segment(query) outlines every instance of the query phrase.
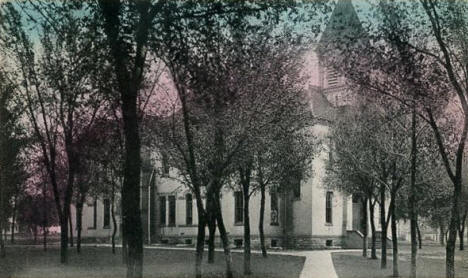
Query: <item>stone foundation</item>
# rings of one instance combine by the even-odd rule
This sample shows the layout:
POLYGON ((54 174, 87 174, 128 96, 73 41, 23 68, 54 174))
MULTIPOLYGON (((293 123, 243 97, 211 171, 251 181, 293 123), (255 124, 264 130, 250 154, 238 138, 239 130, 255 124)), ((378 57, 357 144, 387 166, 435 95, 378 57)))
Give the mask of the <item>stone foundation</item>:
MULTIPOLYGON (((305 250, 328 249, 333 249, 342 248, 344 244, 344 238, 341 236, 298 236, 288 240, 288 244, 287 249, 300 249, 305 250)), ((164 236, 154 243, 159 243, 173 245, 184 245, 195 246, 196 241, 196 237, 170 236, 164 236)), ((265 244, 267 248, 283 248, 283 237, 277 237, 265 236, 265 244)), ((244 241, 243 236, 233 236, 229 237, 231 248, 235 249, 238 248, 242 248, 244 241)), ((260 249, 260 240, 258 235, 253 235, 251 238, 251 245, 252 249, 260 249)), ((219 235, 215 239, 215 247, 222 247, 221 241, 219 235)), ((205 238, 207 244, 208 237, 205 238)))

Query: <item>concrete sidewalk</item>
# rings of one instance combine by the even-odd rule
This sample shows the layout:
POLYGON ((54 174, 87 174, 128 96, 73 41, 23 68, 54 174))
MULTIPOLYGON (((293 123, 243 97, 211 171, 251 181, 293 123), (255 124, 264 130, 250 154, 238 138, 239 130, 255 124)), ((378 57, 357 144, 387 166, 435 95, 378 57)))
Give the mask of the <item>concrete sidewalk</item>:
POLYGON ((303 268, 300 275, 300 278, 338 278, 332 261, 331 254, 330 250, 313 251, 299 252, 298 251, 298 255, 305 256, 306 258, 303 268))

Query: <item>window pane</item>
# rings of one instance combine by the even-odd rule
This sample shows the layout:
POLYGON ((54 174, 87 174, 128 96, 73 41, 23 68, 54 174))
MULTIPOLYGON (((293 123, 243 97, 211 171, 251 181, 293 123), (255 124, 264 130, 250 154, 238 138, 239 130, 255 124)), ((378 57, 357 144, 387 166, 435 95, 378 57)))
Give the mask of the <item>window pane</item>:
POLYGON ((333 192, 329 191, 326 194, 326 223, 332 223, 332 204, 333 192))
POLYGON ((234 193, 235 201, 235 223, 242 223, 243 221, 243 199, 242 192, 238 191, 234 193))
POLYGON ((97 225, 97 198, 94 199, 93 208, 93 224, 92 228, 95 229, 96 229, 97 225))
POLYGON ((176 202, 175 196, 170 196, 168 197, 169 203, 169 225, 174 226, 175 226, 176 218, 176 202))
POLYGON ((110 200, 108 199, 104 199, 104 211, 103 216, 104 214, 104 219, 103 224, 104 228, 109 228, 110 226, 110 200))
POLYGON ((278 223, 278 196, 276 192, 272 192, 270 193, 271 205, 271 224, 273 225, 277 225, 278 223))
POLYGON ((186 197, 186 224, 188 225, 192 225, 193 221, 192 214, 192 194, 187 194, 186 197))
POLYGON ((161 196, 160 198, 159 196, 160 208, 160 224, 162 225, 166 225, 166 198, 165 196, 161 196))

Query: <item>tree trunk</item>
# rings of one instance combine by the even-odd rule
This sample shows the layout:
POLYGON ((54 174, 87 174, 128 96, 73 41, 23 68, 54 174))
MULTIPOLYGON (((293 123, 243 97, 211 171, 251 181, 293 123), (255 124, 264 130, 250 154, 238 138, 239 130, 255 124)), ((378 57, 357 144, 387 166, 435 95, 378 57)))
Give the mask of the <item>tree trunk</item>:
MULTIPOLYGON (((249 275, 252 273, 251 268, 251 246, 250 229, 249 206, 250 197, 249 193, 249 189, 250 185, 244 184, 243 188, 244 206, 243 210, 244 218, 244 275, 249 275)), ((250 181, 247 182, 250 183, 250 181)))
POLYGON ((127 264, 128 252, 128 246, 127 241, 123 232, 123 224, 121 224, 122 242, 122 263, 127 264))
POLYGON ((69 210, 69 214, 68 218, 69 224, 69 232, 70 240, 69 238, 70 247, 74 247, 74 242, 73 227, 71 214, 71 210, 69 210))
MULTIPOLYGON (((38 232, 37 225, 35 224, 33 224, 33 231, 34 245, 38 244, 37 243, 37 236, 38 232)), ((3 230, 2 232, 2 237, 3 235, 3 230)))
POLYGON ((361 227, 363 236, 362 249, 362 253, 363 257, 367 257, 368 246, 367 242, 368 232, 368 226, 367 224, 368 220, 367 207, 367 203, 368 199, 366 197, 362 197, 361 202, 361 210, 362 214, 361 221, 361 227))
POLYGON ((458 232, 459 234, 459 250, 462 251, 464 250, 464 239, 465 223, 467 215, 467 210, 465 209, 462 215, 460 220, 458 232))
POLYGON ((371 259, 377 259, 376 250, 376 230, 374 217, 374 213, 375 203, 371 201, 373 200, 370 197, 369 200, 370 215, 371 233, 371 259))
POLYGON ((459 204, 460 200, 459 200, 461 193, 461 176, 457 175, 456 179, 454 183, 454 191, 452 208, 451 213, 450 221, 448 229, 448 237, 446 245, 446 278, 455 278, 455 249, 457 233, 457 230, 459 226, 459 204))
POLYGON ((245 168, 241 167, 239 169, 239 174, 242 187, 243 201, 243 210, 244 242, 243 246, 244 252, 244 275, 249 275, 252 273, 251 268, 251 246, 250 223, 249 205, 250 199, 250 190, 251 172, 252 164, 250 159, 249 162, 246 163, 245 168))
POLYGON ((387 267, 387 236, 386 231, 387 233, 386 227, 387 227, 386 223, 385 202, 385 189, 384 185, 381 185, 380 194, 380 212, 381 234, 381 268, 384 269, 387 267))
POLYGON ((47 192, 47 183, 45 182, 43 182, 42 193, 43 197, 42 202, 43 200, 43 217, 42 221, 43 233, 43 250, 46 251, 47 251, 47 244, 48 224, 48 219, 47 192))
MULTIPOLYGON (((448 233, 448 238, 446 244, 446 277, 449 278, 455 278, 455 267, 454 260, 455 252, 455 248, 457 233, 457 220, 458 216, 454 215, 452 215, 450 221, 448 233)), ((452 213, 452 214, 456 214, 455 210, 453 208, 452 213)))
POLYGON ((127 92, 122 95, 122 110, 124 117, 124 128, 126 152, 125 155, 124 176, 122 200, 123 231, 127 244, 128 251, 127 264, 127 277, 141 278, 143 265, 143 232, 140 211, 140 171, 141 167, 140 146, 140 140, 138 126, 138 117, 136 109, 136 102, 137 92, 131 93, 127 92))
MULTIPOLYGON (((409 208, 410 223, 411 245, 411 261, 410 278, 416 278, 416 272, 417 268, 416 264, 417 250, 417 240, 416 236, 417 230, 417 224, 416 201, 416 196, 417 192, 415 180, 416 178, 417 147, 416 140, 416 113, 415 108, 413 105, 412 118, 412 124, 411 139, 412 143, 411 154, 411 174, 410 185, 409 208)), ((393 219, 392 224, 393 226, 393 219)))
POLYGON ((398 256, 398 245, 397 232, 397 228, 395 210, 395 206, 391 206, 391 231, 392 235, 393 255, 393 277, 399 277, 398 256))
POLYGON ((6 256, 5 247, 5 243, 3 237, 3 226, 4 222, 3 220, 5 217, 4 212, 5 214, 3 207, 4 209, 4 186, 2 176, 0 172, 0 234, 0 257, 4 258, 6 256))
POLYGON ((198 228, 196 248, 195 267, 195 278, 202 278, 202 265, 205 240, 206 215, 203 206, 203 201, 200 194, 199 190, 194 190, 195 192, 197 202, 198 222, 198 228))
POLYGON ((216 223, 216 219, 214 213, 213 200, 213 196, 207 196, 207 216, 208 214, 207 221, 209 233, 208 244, 208 263, 210 264, 214 263, 215 251, 215 243, 216 223))
POLYGON ((441 220, 439 223, 439 227, 440 231, 439 238, 440 245, 443 246, 445 245, 445 228, 441 220))
POLYGON ((14 198, 12 214, 11 232, 11 239, 10 239, 12 244, 16 243, 15 242, 15 225, 16 219, 17 201, 17 194, 15 194, 14 198))
POLYGON ((111 241, 112 245, 112 253, 114 254, 116 253, 115 242, 116 235, 117 231, 117 224, 115 212, 115 186, 113 183, 112 188, 111 207, 111 214, 113 225, 113 229, 111 241))
POLYGON ((6 256, 5 248, 5 244, 3 236, 3 225, 2 215, 3 210, 1 208, 0 210, 0 215, 2 218, 0 218, 0 257, 3 258, 6 256))
POLYGON ((419 246, 417 247, 420 249, 422 249, 422 239, 421 232, 419 227, 419 223, 417 220, 416 225, 417 233, 419 246))
POLYGON ((60 235, 61 241, 61 253, 60 251, 61 257, 61 263, 65 264, 68 263, 68 212, 66 213, 64 212, 60 218, 60 225, 61 231, 60 235))
POLYGON ((81 252, 81 243, 82 223, 82 212, 83 208, 84 198, 78 202, 76 206, 76 220, 77 236, 76 243, 77 253, 80 254, 81 252))
POLYGON ((460 229, 458 233, 459 233, 459 250, 462 251, 464 250, 464 229, 460 229))
POLYGON ((213 264, 214 263, 215 255, 215 246, 216 226, 216 220, 213 214, 208 217, 208 228, 209 232, 208 245, 208 262, 209 264, 213 264))
POLYGON ((47 251, 47 235, 49 231, 47 226, 43 226, 43 250, 46 251, 47 251))
POLYGON ((259 222, 259 234, 261 247, 262 255, 265 259, 267 256, 267 252, 265 244, 264 225, 265 204, 265 196, 266 190, 265 185, 262 184, 260 187, 261 191, 260 215, 259 222))
MULTIPOLYGON (((78 155, 75 149, 72 130, 68 130, 64 131, 65 143, 65 148, 67 159, 68 172, 67 175, 67 186, 65 191, 65 195, 63 205, 63 210, 62 215, 63 219, 63 223, 61 223, 61 228, 65 228, 67 230, 62 231, 64 235, 63 234, 62 241, 67 237, 67 241, 62 242, 62 247, 61 252, 67 253, 68 251, 67 242, 68 244, 68 232, 70 232, 70 246, 73 247, 73 228, 71 214, 71 205, 73 193, 73 188, 75 179, 75 175, 76 171, 79 167, 78 155), (68 231, 68 223, 69 225, 70 231, 68 231)), ((73 126, 73 119, 70 114, 67 119, 69 126, 73 126)), ((64 254, 63 260, 64 259, 63 263, 68 263, 68 255, 64 254)))
POLYGON ((232 265, 231 267, 232 261, 231 253, 230 251, 229 240, 225 227, 222 215, 220 199, 219 198, 219 192, 216 192, 215 200, 216 204, 215 210, 217 225, 218 223, 218 228, 223 246, 225 256, 226 268, 226 277, 229 278, 233 278, 232 265))
POLYGON ((123 174, 124 179, 122 189, 122 233, 128 246, 127 263, 127 277, 141 278, 143 271, 143 231, 140 208, 140 183, 141 167, 140 144, 138 105, 137 101, 145 65, 147 40, 151 23, 149 12, 151 5, 149 1, 142 1, 134 2, 137 8, 139 20, 135 33, 135 55, 131 57, 121 42, 120 31, 121 24, 119 16, 120 10, 120 1, 99 1, 99 3, 104 20, 104 29, 113 60, 114 69, 120 94, 120 102, 123 119, 123 125, 125 148, 123 174))
POLYGON ((16 218, 15 220, 16 214, 16 209, 17 208, 13 209, 11 228, 11 232, 10 239, 11 244, 14 244, 15 242, 15 224, 16 218))

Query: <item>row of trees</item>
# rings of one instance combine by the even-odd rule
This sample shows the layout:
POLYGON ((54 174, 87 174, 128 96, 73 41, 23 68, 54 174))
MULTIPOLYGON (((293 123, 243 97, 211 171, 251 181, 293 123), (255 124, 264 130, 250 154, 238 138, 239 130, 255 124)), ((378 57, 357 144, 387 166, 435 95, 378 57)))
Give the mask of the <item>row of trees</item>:
MULTIPOLYGON (((386 125, 370 131, 374 138, 380 138, 377 142, 386 153, 383 158, 391 160, 397 154, 396 160, 390 163, 391 169, 407 163, 396 176, 387 171, 375 171, 370 182, 377 182, 380 189, 391 180, 390 185, 397 184, 402 174, 407 187, 406 192, 410 198, 404 202, 408 210, 405 215, 411 220, 412 254, 411 258, 412 266, 411 276, 416 278, 416 251, 417 215, 426 216, 424 210, 429 203, 430 209, 425 212, 444 211, 439 207, 433 207, 449 199, 450 208, 446 249, 446 277, 451 278, 455 276, 454 259, 457 231, 463 236, 462 224, 466 216, 462 203, 463 190, 462 177, 463 160, 468 129, 468 116, 466 78, 466 30, 467 26, 466 13, 468 7, 466 1, 444 1, 422 0, 420 1, 379 1, 370 8, 371 24, 363 24, 353 32, 332 38, 323 50, 327 57, 328 64, 341 72, 357 89, 363 95, 374 103, 382 104, 386 107, 401 107, 403 118, 391 116, 392 122, 400 122, 400 135, 394 133, 394 129, 386 130, 386 125), (399 150, 386 147, 397 142, 399 150), (439 157, 430 156, 435 147, 439 157), (375 173, 386 173, 386 179, 375 173), (446 174, 441 174, 441 167, 446 174), (429 131, 431 136, 424 135, 429 131), (384 137, 378 135, 383 132, 384 137)), ((385 109, 385 115, 393 115, 392 109, 385 109)), ((381 204, 385 198, 383 193, 377 201, 381 204)), ((434 214, 434 218, 440 219, 440 215, 434 214)), ((390 188, 390 200, 392 200, 392 192, 390 188)), ((375 169, 371 166, 362 169, 375 169)), ((394 275, 399 275, 395 268, 394 275)), ((368 160, 362 160, 367 164, 368 160)))
MULTIPOLYGON (((217 225, 225 250, 228 276, 232 276, 229 244, 222 218, 220 199, 223 187, 233 188, 243 192, 245 274, 250 274, 250 241, 249 200, 252 194, 261 193, 261 220, 265 210, 265 193, 268 189, 275 190, 282 185, 286 192, 291 181, 284 178, 292 176, 299 178, 307 174, 308 164, 312 158, 315 145, 311 131, 307 128, 313 123, 299 77, 301 66, 296 46, 288 46, 285 42, 274 45, 271 40, 258 45, 259 38, 236 38, 241 41, 220 46, 217 42, 219 50, 228 54, 223 57, 214 57, 215 62, 199 60, 199 56, 188 56, 190 63, 177 64, 168 62, 181 106, 174 105, 175 109, 167 116, 153 122, 152 132, 159 137, 154 140, 169 157, 171 163, 181 174, 184 182, 193 192, 197 199, 198 211, 197 274, 201 273, 200 266, 203 252, 205 225, 209 226, 209 261, 212 261, 214 248, 214 235, 217 225), (183 73, 181 66, 193 76, 201 79, 190 79, 182 83, 183 73), (242 57, 232 49, 244 45, 242 57), (245 59, 250 62, 244 65, 239 59, 245 59), (202 200, 203 196, 207 198, 205 207, 202 200)), ((266 257, 263 233, 263 219, 259 226, 263 252, 266 257)))
POLYGON ((214 240, 215 227, 219 230, 225 251, 227 276, 232 277, 229 243, 221 212, 221 189, 240 183, 244 195, 245 243, 245 274, 250 273, 249 197, 259 191, 262 196, 263 215, 266 191, 284 187, 291 182, 283 177, 294 176, 297 180, 307 175, 307 165, 313 154, 315 143, 308 127, 312 122, 304 99, 299 60, 303 44, 318 31, 316 14, 329 8, 325 2, 310 3, 245 1, 241 2, 108 1, 72 2, 25 1, 2 3, 0 7, 0 40, 2 55, 8 63, 2 65, 2 90, 16 97, 22 105, 16 123, 24 122, 23 130, 32 143, 28 146, 34 160, 27 191, 52 197, 61 231, 61 263, 67 263, 71 204, 77 208, 78 252, 80 247, 82 209, 87 196, 102 194, 110 195, 115 228, 114 200, 117 192, 121 193, 122 232, 128 277, 142 277, 143 247, 140 201, 141 144, 154 144, 169 155, 171 163, 181 174, 196 198, 199 218, 195 274, 200 278, 206 225, 210 227, 210 243, 214 240), (171 85, 169 91, 162 89, 166 77, 171 85), (298 23, 304 26, 306 31, 295 28, 298 23))
MULTIPOLYGON (((17 100, 15 96, 13 84, 8 83, 6 73, 0 68, 0 249, 0 257, 5 255, 4 243, 6 231, 10 228, 8 224, 8 219, 10 215, 14 217, 16 210, 15 206, 19 201, 18 196, 22 189, 23 182, 26 178, 26 174, 23 169, 24 160, 21 156, 21 148, 26 145, 26 137, 19 122, 21 107, 17 104, 17 100)), ((3 61, 2 56, 0 56, 0 61, 3 61)))
MULTIPOLYGON (((337 119, 330 134, 332 144, 333 156, 327 167, 327 179, 331 185, 347 193, 359 196, 362 208, 363 256, 367 258, 367 249, 368 223, 370 223, 371 239, 371 258, 376 260, 376 228, 374 214, 376 203, 379 207, 380 217, 382 254, 381 259, 381 267, 386 269, 387 229, 391 229, 393 254, 393 276, 399 277, 398 260, 398 245, 397 222, 414 220, 411 237, 413 248, 417 248, 417 235, 420 222, 430 223, 436 228, 443 228, 450 208, 449 196, 452 195, 448 180, 444 177, 444 169, 438 153, 436 143, 430 132, 430 127, 422 122, 418 122, 416 116, 410 110, 392 106, 392 102, 385 102, 385 106, 362 100, 346 114, 337 119)), ((460 235, 461 244, 459 248, 463 248, 463 231, 460 235)), ((419 245, 421 240, 419 234, 419 245)))

